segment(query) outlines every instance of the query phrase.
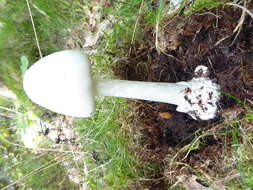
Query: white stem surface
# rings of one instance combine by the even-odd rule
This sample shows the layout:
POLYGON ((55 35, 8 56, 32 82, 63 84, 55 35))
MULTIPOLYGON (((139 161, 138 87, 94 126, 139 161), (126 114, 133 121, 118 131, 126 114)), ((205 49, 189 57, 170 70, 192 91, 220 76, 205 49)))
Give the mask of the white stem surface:
POLYGON ((217 103, 219 99, 220 94, 219 89, 220 89, 219 85, 215 84, 210 79, 206 77, 208 70, 204 67, 198 67, 195 73, 199 76, 189 81, 185 82, 170 83, 156 82, 127 81, 125 80, 95 80, 94 85, 95 95, 100 96, 107 96, 137 99, 159 102, 169 103, 177 106, 176 110, 179 112, 183 112, 189 114, 193 119, 200 120, 206 120, 211 119, 215 117, 217 112, 217 103))
POLYGON ((107 96, 137 99, 152 101, 161 102, 177 105, 181 104, 185 101, 183 96, 184 90, 187 86, 183 84, 176 83, 154 82, 131 81, 123 80, 96 80, 95 83, 95 94, 99 96, 107 96))

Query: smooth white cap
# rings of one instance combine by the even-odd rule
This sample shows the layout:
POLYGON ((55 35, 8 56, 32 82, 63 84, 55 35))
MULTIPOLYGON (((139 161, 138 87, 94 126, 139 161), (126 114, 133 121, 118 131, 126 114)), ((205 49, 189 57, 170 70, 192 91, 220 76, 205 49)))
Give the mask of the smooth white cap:
POLYGON ((40 105, 55 112, 75 117, 88 117, 92 115, 94 110, 93 83, 90 70, 90 64, 87 57, 81 51, 77 50, 66 50, 51 54, 41 59, 31 66, 25 74, 23 81, 23 86, 26 93, 31 100, 40 105))

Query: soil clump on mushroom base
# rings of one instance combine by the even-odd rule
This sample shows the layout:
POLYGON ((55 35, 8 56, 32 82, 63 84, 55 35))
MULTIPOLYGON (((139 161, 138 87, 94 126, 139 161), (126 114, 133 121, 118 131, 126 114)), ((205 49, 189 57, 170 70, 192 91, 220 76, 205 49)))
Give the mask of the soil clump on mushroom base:
MULTIPOLYGON (((229 140, 230 136, 218 135, 208 135, 200 139, 201 147, 186 154, 188 152, 176 154, 182 147, 192 142, 195 137, 208 132, 219 132, 224 131, 226 126, 224 123, 237 117, 243 113, 243 108, 237 99, 252 106, 253 98, 253 19, 246 14, 242 27, 235 31, 242 14, 241 9, 229 6, 223 9, 196 13, 190 16, 176 17, 169 21, 164 21, 164 26, 162 27, 158 37, 160 52, 158 53, 155 43, 155 33, 152 29, 145 31, 146 40, 141 44, 135 44, 131 49, 131 53, 127 60, 121 61, 117 63, 114 69, 116 74, 120 79, 129 80, 160 82, 170 82, 187 81, 193 78, 195 68, 199 65, 204 65, 209 68, 212 79, 217 81, 220 84, 223 95, 220 102, 220 109, 219 114, 215 119, 207 121, 195 121, 188 114, 176 112, 176 106, 163 103, 144 101, 133 101, 135 113, 134 120, 135 131, 139 133, 140 137, 138 142, 143 149, 139 150, 140 158, 143 162, 157 164, 159 167, 159 172, 149 174, 153 180, 143 183, 144 186, 150 189, 165 189, 170 182, 166 178, 164 173, 169 173, 168 168, 168 160, 172 160, 179 161, 188 165, 193 168, 198 169, 205 161, 209 160, 209 165, 202 169, 210 176, 213 174, 222 176, 224 167, 220 161, 225 144, 228 151, 231 147, 229 140), (214 170, 220 167, 220 172, 214 170)), ((175 170, 177 172, 183 167, 177 166, 175 170)), ((247 8, 252 8, 253 4, 249 4, 247 8)))

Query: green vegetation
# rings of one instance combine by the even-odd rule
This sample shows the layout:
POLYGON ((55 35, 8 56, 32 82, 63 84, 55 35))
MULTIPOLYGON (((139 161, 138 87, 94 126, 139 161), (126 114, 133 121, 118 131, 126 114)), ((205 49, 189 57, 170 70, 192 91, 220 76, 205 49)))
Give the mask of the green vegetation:
POLYGON ((227 0, 196 0, 190 5, 189 9, 185 11, 185 14, 192 14, 193 12, 200 11, 203 9, 211 9, 216 8, 223 5, 229 1, 227 0))
MULTIPOLYGON (((1 119, 1 155, 5 155, 0 161, 6 165, 3 170, 9 172, 8 176, 4 176, 5 180, 1 181, 1 188, 14 182, 16 187, 21 188, 58 189, 59 185, 69 184, 66 173, 60 164, 56 157, 63 157, 63 155, 44 153, 36 153, 43 156, 34 156, 34 152, 21 147, 16 147, 8 143, 22 144, 20 141, 20 131, 27 128, 29 131, 30 124, 26 117, 28 112, 33 111, 39 116, 43 114, 44 110, 31 103, 24 93, 22 87, 22 76, 29 65, 39 59, 39 53, 35 38, 27 5, 25 0, 15 2, 10 0, 1 1, 0 22, 2 26, 0 32, 0 65, 1 81, 18 96, 17 102, 15 106, 11 103, 7 105, 5 99, 0 104, 13 111, 12 119, 12 123, 7 123, 8 119, 1 119), (22 179, 21 183, 16 183, 18 179, 22 179), (14 163, 15 167, 11 167, 14 163)), ((127 115, 127 107, 124 101, 117 99, 102 99, 97 100, 98 111, 93 118, 74 121, 82 137, 81 149, 93 156, 87 157, 87 162, 89 174, 87 178, 90 189, 102 189, 105 185, 110 189, 120 189, 127 186, 129 180, 137 175, 135 169, 137 164, 136 159, 130 149, 131 141, 126 130, 123 130, 119 121, 123 113, 127 115)), ((39 0, 30 3, 31 8, 42 54, 45 55, 63 49, 66 37, 70 35, 70 30, 74 30, 78 26, 86 19, 84 13, 84 7, 92 4, 91 2, 75 1, 74 2, 64 1, 59 2, 55 0, 51 1, 39 0)), ((108 77, 112 77, 110 69, 112 61, 110 56, 102 53, 106 50, 105 48, 93 56, 95 63, 93 71, 95 75, 100 75, 101 72, 108 77)), ((135 8, 128 13, 124 9, 123 3, 120 9, 118 17, 124 18, 125 14, 132 15, 131 23, 128 19, 123 25, 130 27, 127 32, 128 37, 132 36, 132 29, 134 26, 135 12, 139 7, 141 1, 136 1, 135 8)), ((106 40, 112 39, 109 43, 103 42, 104 44, 108 44, 112 51, 116 39, 120 40, 117 35, 124 37, 125 31, 118 25, 112 34, 108 35, 106 40)), ((126 37, 125 44, 130 39, 126 37)), ((79 168, 81 173, 84 168, 79 168)), ((66 188, 73 189, 70 185, 66 188)), ((73 159, 70 155, 67 159, 73 159)))
POLYGON ((124 58, 129 52, 131 45, 135 42, 142 42, 144 39, 143 32, 146 26, 155 26, 155 19, 157 11, 156 9, 151 8, 152 1, 134 0, 124 1, 117 3, 112 7, 108 7, 104 9, 105 15, 112 15, 116 18, 113 22, 113 29, 110 33, 105 36, 103 41, 98 49, 104 51, 108 52, 118 57, 124 58), (140 19, 144 16, 144 20, 140 19))
MULTIPOLYGON (((0 184, 0 188, 6 189, 10 184, 17 188, 22 188, 26 189, 28 187, 34 189, 58 189, 61 183, 61 188, 67 187, 68 188, 72 187, 74 189, 75 186, 71 184, 67 176, 64 176, 64 169, 56 159, 55 161, 55 155, 46 153, 42 153, 35 155, 34 153, 30 152, 23 148, 13 148, 7 144, 3 144, 5 148, 1 148, 0 151, 1 155, 5 155, 1 158, 0 163, 1 167, 0 168, 1 173, 0 184)), ((3 142, 0 138, 0 142, 3 143, 3 142)))
MULTIPOLYGON (((22 87, 22 82, 21 78, 22 76, 20 68, 21 63, 20 58, 25 55, 31 63, 39 58, 38 50, 35 42, 33 30, 26 2, 25 0, 17 1, 6 0, 2 2, 0 21, 2 26, 0 32, 0 58, 1 56, 0 64, 1 80, 16 94, 23 104, 30 108, 31 108, 31 104, 24 94, 22 87)), ((73 3, 69 3, 66 1, 59 3, 55 0, 51 1, 40 0, 38 1, 33 1, 32 7, 33 17, 36 27, 41 49, 44 54, 50 53, 60 49, 63 43, 62 39, 67 35, 67 28, 74 25, 72 15, 70 7, 74 7, 73 3)))
POLYGON ((192 3, 190 7, 195 11, 198 11, 202 9, 206 9, 204 8, 210 9, 215 8, 225 3, 227 1, 215 0, 195 0, 193 4, 192 3))
POLYGON ((129 144, 129 137, 121 126, 121 121, 118 119, 127 113, 127 106, 125 102, 112 98, 101 99, 103 98, 97 100, 98 107, 97 112, 92 118, 77 120, 75 124, 79 129, 81 131, 82 137, 81 141, 83 146, 83 150, 90 152, 93 155, 87 159, 88 168, 90 169, 88 179, 91 189, 102 189, 106 187, 109 189, 121 189, 127 187, 129 179, 136 177, 137 172, 135 170, 137 166, 136 158, 132 155, 129 144))
MULTIPOLYGON (((11 186, 22 189, 30 188, 49 189, 53 188, 57 189, 59 187, 58 184, 62 184, 62 187, 69 187, 70 183, 66 175, 63 175, 64 168, 61 166, 59 161, 55 159, 55 155, 49 152, 33 152, 26 148, 22 147, 22 143, 20 141, 20 132, 24 130, 29 130, 28 122, 32 123, 27 117, 26 113, 18 112, 21 110, 16 110, 15 106, 13 106, 13 103, 0 97, 1 106, 0 109, 3 117, 0 117, 0 174, 0 188, 4 189, 11 186)), ((59 156, 64 157, 64 154, 59 156)))
MULTIPOLYGON (((40 58, 26 1, 0 0, 0 80, 18 96, 15 102, 0 97, 0 112, 6 116, 0 118, 0 172, 7 175, 0 175, 0 189, 14 182, 16 189, 46 189, 78 189, 77 185, 72 183, 68 178, 66 170, 62 165, 66 160, 74 161, 73 155, 68 152, 33 151, 23 147, 16 146, 12 144, 20 145, 20 130, 28 129, 33 122, 29 116, 30 111, 35 113, 39 119, 45 119, 40 116, 46 111, 31 103, 24 93, 22 87, 22 77, 28 66, 40 58)), ((97 98, 96 103, 97 111, 93 117, 85 119, 74 119, 73 124, 80 135, 80 151, 86 152, 83 166, 79 164, 79 171, 86 180, 90 189, 123 189, 128 187, 131 180, 139 177, 144 173, 155 173, 160 170, 159 166, 152 165, 143 167, 139 165, 137 158, 133 151, 134 145, 126 124, 122 120, 126 120, 128 114, 128 107, 125 100, 113 98, 97 98), (82 173, 87 166, 87 177, 82 173)), ((154 28, 162 24, 165 12, 165 0, 160 0, 158 5, 153 5, 154 1, 133 0, 125 1, 121 0, 110 6, 101 6, 102 15, 106 18, 110 15, 114 16, 112 23, 112 30, 104 35, 98 46, 95 54, 90 55, 95 76, 113 78, 112 66, 115 62, 126 57, 129 53, 134 43, 142 43, 145 39, 143 32, 148 27, 154 28)), ((30 2, 42 54, 46 55, 64 48, 66 41, 73 31, 83 29, 81 25, 87 21, 85 9, 91 9, 95 1, 90 0, 86 2, 81 0, 72 1, 64 0, 60 1, 54 0, 35 0, 30 2)), ((232 132, 234 157, 236 162, 237 170, 240 174, 240 179, 233 179, 227 183, 228 188, 234 185, 237 189, 251 188, 253 184, 252 137, 252 130, 246 127, 247 123, 252 122, 253 114, 249 111, 245 118, 230 125, 228 132, 232 132)), ((207 8, 212 8, 222 5, 224 1, 212 0, 196 0, 190 7, 190 12, 197 11, 207 8)), ((196 137, 192 143, 184 147, 181 151, 188 154, 202 146, 201 142, 203 138, 215 133, 206 133, 196 137)))
POLYGON ((241 190, 249 188, 249 189, 253 188, 253 147, 252 142, 253 136, 253 132, 251 128, 250 121, 252 125, 252 120, 248 119, 253 117, 252 112, 247 115, 243 119, 239 121, 235 121, 231 126, 232 137, 233 143, 233 158, 236 165, 236 168, 240 177, 232 180, 227 185, 235 189, 241 189, 241 190))

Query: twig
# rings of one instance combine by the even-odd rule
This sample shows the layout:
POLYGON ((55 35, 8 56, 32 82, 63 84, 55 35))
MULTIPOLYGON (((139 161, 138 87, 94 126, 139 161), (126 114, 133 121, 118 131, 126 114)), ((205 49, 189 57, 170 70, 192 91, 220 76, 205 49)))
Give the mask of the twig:
POLYGON ((48 165, 50 163, 54 161, 55 161, 56 158, 38 168, 32 172, 31 172, 27 174, 21 178, 10 184, 1 189, 2 190, 9 189, 9 187, 11 187, 18 183, 22 182, 23 181, 27 178, 37 173, 47 169, 53 166, 58 164, 61 161, 58 161, 52 164, 48 165))
POLYGON ((144 2, 144 0, 142 0, 138 13, 138 14, 135 24, 133 33, 131 41, 131 44, 133 44, 134 40, 137 27, 140 17, 144 2))
POLYGON ((4 107, 0 106, 0 110, 1 109, 5 111, 11 112, 17 114, 19 112, 14 111, 11 109, 4 107))
POLYGON ((0 80, 0 96, 3 96, 5 98, 15 100, 16 99, 16 95, 11 91, 4 85, 3 84, 0 80))
MULTIPOLYGON (((144 0, 142 0, 138 13, 138 14, 135 24, 133 33, 131 41, 131 45, 133 45, 133 44, 135 37, 136 32, 138 24, 142 10, 144 2, 144 0)), ((129 55, 131 52, 132 46, 130 48, 129 55)))
MULTIPOLYGON (((232 46, 235 42, 237 38, 240 33, 242 27, 246 16, 246 12, 243 8, 241 16, 239 20, 238 24, 234 30, 233 33, 237 32, 237 33, 233 41, 230 46, 232 46)), ((246 2, 245 1, 244 6, 246 6, 246 2)))
POLYGON ((231 34, 226 36, 221 39, 214 44, 213 48, 217 46, 222 42, 232 36, 232 34, 235 34, 233 33, 231 34))
MULTIPOLYGON (((233 33, 223 38, 217 42, 215 43, 213 47, 216 47, 217 46, 222 42, 228 38, 232 36, 232 34, 234 34, 237 30, 241 28, 242 25, 245 18, 245 13, 248 13, 253 19, 253 14, 246 8, 243 6, 233 3, 227 3, 227 5, 235 6, 236 7, 241 8, 243 12, 242 13, 240 20, 238 24, 234 30, 233 33)), ((236 36, 232 43, 232 45, 239 34, 240 30, 239 31, 236 36)))
POLYGON ((245 19, 246 14, 245 10, 242 10, 242 13, 239 21, 237 26, 234 30, 233 32, 234 34, 237 30, 241 29, 242 26, 245 19))
POLYGON ((46 17, 48 19, 51 17, 49 16, 42 10, 34 4, 33 4, 32 0, 30 2, 33 7, 40 13, 46 17))
POLYGON ((165 176, 162 177, 153 179, 141 178, 137 179, 140 181, 159 181, 165 179, 165 176))
POLYGON ((36 30, 32 14, 29 1, 27 0, 26 1, 27 5, 31 21, 33 29, 36 42, 40 57, 41 59, 43 57, 40 46, 36 30))
POLYGON ((22 145, 14 143, 11 142, 5 139, 3 139, 4 141, 11 145, 18 147, 29 149, 36 150, 45 151, 60 152, 65 153, 69 153, 74 154, 72 153, 79 154, 90 154, 86 152, 81 152, 77 151, 73 152, 74 151, 68 151, 56 149, 40 148, 34 148, 36 147, 30 148, 32 147, 26 147, 22 145))
POLYGON ((156 33, 155 40, 155 46, 159 54, 160 54, 160 49, 161 51, 159 44, 159 38, 158 40, 159 36, 160 20, 163 13, 164 0, 160 0, 159 2, 159 6, 158 11, 156 18, 156 24, 155 29, 156 33))
POLYGON ((13 115, 11 115, 7 113, 0 113, 1 118, 2 117, 9 118, 13 118, 13 115))
POLYGON ((253 13, 245 7, 234 3, 227 3, 227 5, 235 6, 236 7, 240 8, 244 11, 249 14, 249 17, 250 15, 253 19, 253 13))

